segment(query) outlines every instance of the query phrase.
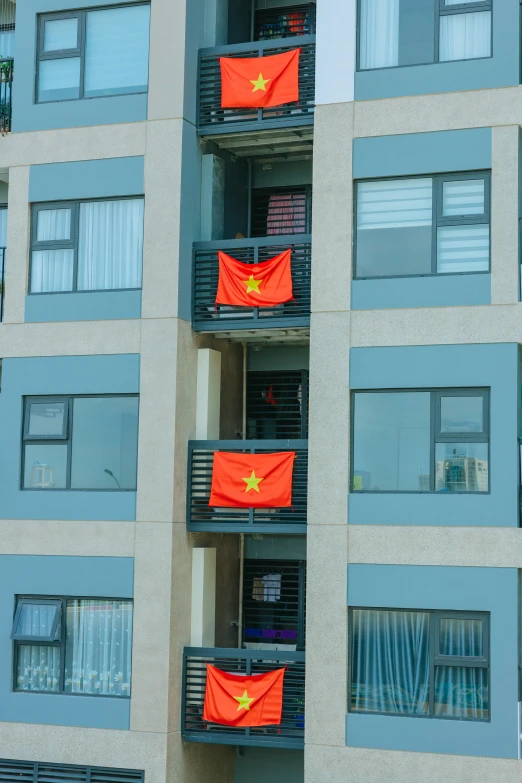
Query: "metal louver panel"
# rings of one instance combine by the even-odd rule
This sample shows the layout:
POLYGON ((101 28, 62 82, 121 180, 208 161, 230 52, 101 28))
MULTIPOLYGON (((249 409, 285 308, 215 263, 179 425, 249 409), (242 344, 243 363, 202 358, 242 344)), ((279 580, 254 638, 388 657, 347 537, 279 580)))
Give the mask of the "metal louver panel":
POLYGON ((252 193, 251 222, 251 236, 256 237, 264 237, 282 235, 302 234, 309 233, 311 229, 312 186, 303 186, 274 188, 253 188, 252 193))
POLYGON ((0 783, 57 783, 144 783, 144 771, 82 766, 40 763, 6 760, 0 760, 0 783))
POLYGON ((298 371, 248 371, 247 376, 247 438, 260 440, 284 438, 299 439, 308 437, 308 370, 298 371))
POLYGON ((315 34, 316 3, 303 4, 276 8, 258 9, 255 13, 255 40, 269 40, 304 35, 315 34))
POLYGON ((305 595, 306 563, 301 561, 265 560, 247 559, 244 563, 243 590, 243 639, 245 643, 273 643, 278 645, 278 649, 284 649, 284 645, 294 645, 303 650, 305 642, 305 595))

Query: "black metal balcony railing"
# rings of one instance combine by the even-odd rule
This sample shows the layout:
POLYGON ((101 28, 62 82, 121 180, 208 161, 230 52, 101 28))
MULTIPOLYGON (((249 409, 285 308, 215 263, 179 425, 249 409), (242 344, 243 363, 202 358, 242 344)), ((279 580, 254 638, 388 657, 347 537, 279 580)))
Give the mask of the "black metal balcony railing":
POLYGON ((2 322, 3 318, 4 297, 5 283, 5 261, 6 247, 0 249, 0 322, 2 322))
POLYGON ((311 271, 311 234, 306 234, 198 243, 194 244, 193 275, 193 323, 195 331, 220 331, 224 329, 309 327, 310 323, 311 271), (267 260, 288 248, 292 250, 291 266, 294 301, 272 307, 250 308, 215 304, 219 276, 218 251, 222 251, 245 263, 257 263, 267 260))
POLYGON ((187 517, 187 528, 191 531, 233 532, 237 533, 250 532, 293 533, 300 534, 306 532, 307 500, 308 440, 256 440, 242 441, 232 440, 230 441, 189 441, 187 517), (209 504, 214 452, 228 452, 266 453, 281 451, 296 451, 297 458, 294 463, 292 491, 292 508, 239 508, 211 507, 209 504))
POLYGON ((0 59, 0 134, 5 134, 11 130, 12 114, 12 85, 14 66, 14 59, 0 59))
POLYGON ((309 35, 283 39, 278 41, 269 40, 252 43, 218 47, 200 50, 198 89, 199 94, 198 111, 198 128, 201 135, 227 133, 252 129, 285 127, 312 124, 315 105, 315 35, 309 35), (299 101, 281 106, 256 109, 221 109, 221 79, 219 57, 260 57, 282 53, 299 47, 301 50, 299 68, 299 101))
POLYGON ((184 741, 301 749, 304 745, 305 704, 305 652, 294 652, 201 648, 185 648, 183 658, 182 723, 182 734, 184 741), (239 674, 259 674, 287 666, 284 677, 282 721, 281 725, 255 728, 238 728, 205 723, 203 719, 203 706, 205 691, 207 662, 222 670, 239 674))

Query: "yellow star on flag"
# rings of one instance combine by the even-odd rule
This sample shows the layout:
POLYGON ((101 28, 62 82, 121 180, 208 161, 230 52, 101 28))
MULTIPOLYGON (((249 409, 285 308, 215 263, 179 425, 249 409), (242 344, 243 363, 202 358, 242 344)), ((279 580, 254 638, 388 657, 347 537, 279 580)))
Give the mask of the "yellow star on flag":
POLYGON ((254 86, 252 92, 257 92, 255 91, 261 90, 267 92, 266 84, 272 79, 264 79, 261 72, 257 80, 249 80, 254 86))
POLYGON ((242 696, 235 696, 233 697, 239 704, 237 711, 244 709, 248 712, 250 709, 250 705, 256 698, 250 698, 249 699, 246 688, 242 696))
POLYGON ((252 274, 249 279, 241 282, 245 283, 247 287, 246 293, 253 291, 260 293, 259 289, 259 285, 263 282, 262 279, 256 280, 252 274))
POLYGON ((260 482, 264 480, 264 478, 257 478, 253 469, 250 478, 241 478, 247 485, 245 492, 252 490, 257 491, 255 492, 260 493, 259 486, 260 482))

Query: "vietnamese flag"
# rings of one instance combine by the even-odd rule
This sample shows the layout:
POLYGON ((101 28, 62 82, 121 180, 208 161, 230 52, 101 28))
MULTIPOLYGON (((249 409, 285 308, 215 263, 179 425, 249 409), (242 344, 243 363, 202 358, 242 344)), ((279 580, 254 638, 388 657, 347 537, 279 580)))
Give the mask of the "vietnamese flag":
POLYGON ((207 663, 207 678, 204 703, 203 720, 207 722, 236 727, 277 725, 281 724, 282 714, 283 683, 285 668, 278 669, 265 673, 250 675, 237 675, 222 671, 207 663))
POLYGON ((277 305, 293 300, 291 265, 291 250, 289 249, 263 262, 256 264, 249 264, 241 262, 218 250, 219 274, 219 279, 215 303, 249 307, 277 305))
POLYGON ((257 108, 278 106, 299 101, 299 80, 298 76, 300 48, 279 54, 252 58, 220 57, 222 95, 221 108, 257 108))
POLYGON ((295 452, 282 452, 263 454, 216 452, 214 456, 211 491, 209 505, 215 507, 260 508, 288 507, 292 506, 292 480, 295 452))

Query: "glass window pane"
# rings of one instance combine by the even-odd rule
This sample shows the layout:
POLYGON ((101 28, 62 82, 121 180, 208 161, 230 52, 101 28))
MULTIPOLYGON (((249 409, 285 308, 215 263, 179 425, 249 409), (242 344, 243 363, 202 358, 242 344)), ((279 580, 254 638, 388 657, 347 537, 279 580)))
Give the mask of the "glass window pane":
POLYGON ((15 686, 16 690, 28 691, 59 692, 60 664, 60 648, 56 647, 33 645, 17 645, 17 652, 16 678, 15 686))
POLYGON ((0 53, 2 58, 14 58, 14 49, 15 35, 14 30, 4 30, 0 32, 0 53))
POLYGON ((352 619, 351 654, 351 709, 365 712, 394 713, 413 715, 426 715, 429 710, 429 613, 371 610, 353 610, 352 619))
POLYGON ((379 491, 429 491, 430 459, 430 394, 426 392, 393 393, 356 393, 355 398, 354 423, 354 449, 353 460, 354 470, 353 489, 379 491))
POLYGON ((79 98, 80 72, 80 57, 74 57, 72 58, 64 58, 53 60, 41 60, 39 66, 38 89, 38 101, 58 101, 79 98))
POLYGON ((439 622, 439 654, 442 655, 466 657, 483 657, 483 621, 479 619, 441 618, 439 622))
POLYGON ((391 180, 359 183, 357 190, 357 253, 356 264, 358 277, 406 275, 431 273, 432 242, 432 179, 391 180))
POLYGON ((69 240, 71 236, 71 209, 63 208, 58 209, 37 210, 37 224, 36 241, 48 241, 69 240))
POLYGON ((43 436, 55 436, 62 437, 64 433, 64 421, 66 406, 66 402, 46 402, 36 403, 32 402, 29 406, 29 420, 27 436, 37 438, 43 436))
POLYGON ((361 0, 360 11, 359 68, 364 69, 371 69, 398 66, 399 46, 399 0, 361 0))
POLYGON ((440 21, 439 61, 452 61, 487 57, 491 57, 491 11, 486 11, 441 15, 440 21))
POLYGON ((142 267, 144 199, 128 199, 103 202, 81 203, 80 208, 80 222, 78 268, 78 290, 104 290, 140 288, 142 267))
POLYGON ((74 399, 73 407, 71 487, 78 489, 136 489, 138 428, 138 399, 134 397, 83 398, 74 399))
POLYGON ((437 491, 468 492, 488 492, 488 443, 436 443, 436 450, 435 478, 437 491))
POLYGON ((17 635, 41 637, 50 637, 54 622, 59 611, 57 606, 52 604, 40 604, 35 601, 34 603, 23 602, 17 624, 14 630, 17 635))
POLYGON ((44 52, 61 50, 76 49, 78 45, 78 18, 69 18, 67 19, 61 19, 46 21, 44 25, 44 52))
POLYGON ((150 5, 87 12, 85 59, 85 96, 93 96, 145 92, 148 86, 149 32, 150 5))
POLYGON ((452 226, 439 227, 437 233, 437 273, 482 272, 487 272, 489 268, 489 225, 478 225, 452 226))
POLYGON ((55 292, 72 290, 73 280, 74 250, 43 250, 32 252, 31 281, 31 293, 55 292))
POLYGON ((7 218, 8 212, 7 208, 0 208, 0 249, 6 248, 7 240, 7 218))
POLYGON ((25 446, 24 473, 24 488, 53 489, 64 489, 66 485, 67 461, 67 445, 51 445, 43 443, 25 446))
POLYGON ((468 180, 443 182, 443 216, 454 216, 463 215, 484 214, 485 210, 485 181, 482 179, 472 179, 468 180))
POLYGON ((479 433, 484 432, 483 407, 483 396, 472 396, 468 397, 462 396, 443 396, 441 399, 441 432, 446 433, 458 432, 479 433))
POLYGON ((65 693, 84 693, 94 695, 129 697, 131 690, 131 672, 133 601, 112 600, 75 600, 67 601, 66 618, 65 689, 65 693))
POLYGON ((436 666, 435 671, 435 715, 441 717, 477 720, 487 720, 489 715, 488 669, 483 668, 475 668, 444 666, 436 666))
POLYGON ((435 59, 435 36, 434 13, 434 0, 400 0, 399 25, 399 66, 432 63, 435 59))

